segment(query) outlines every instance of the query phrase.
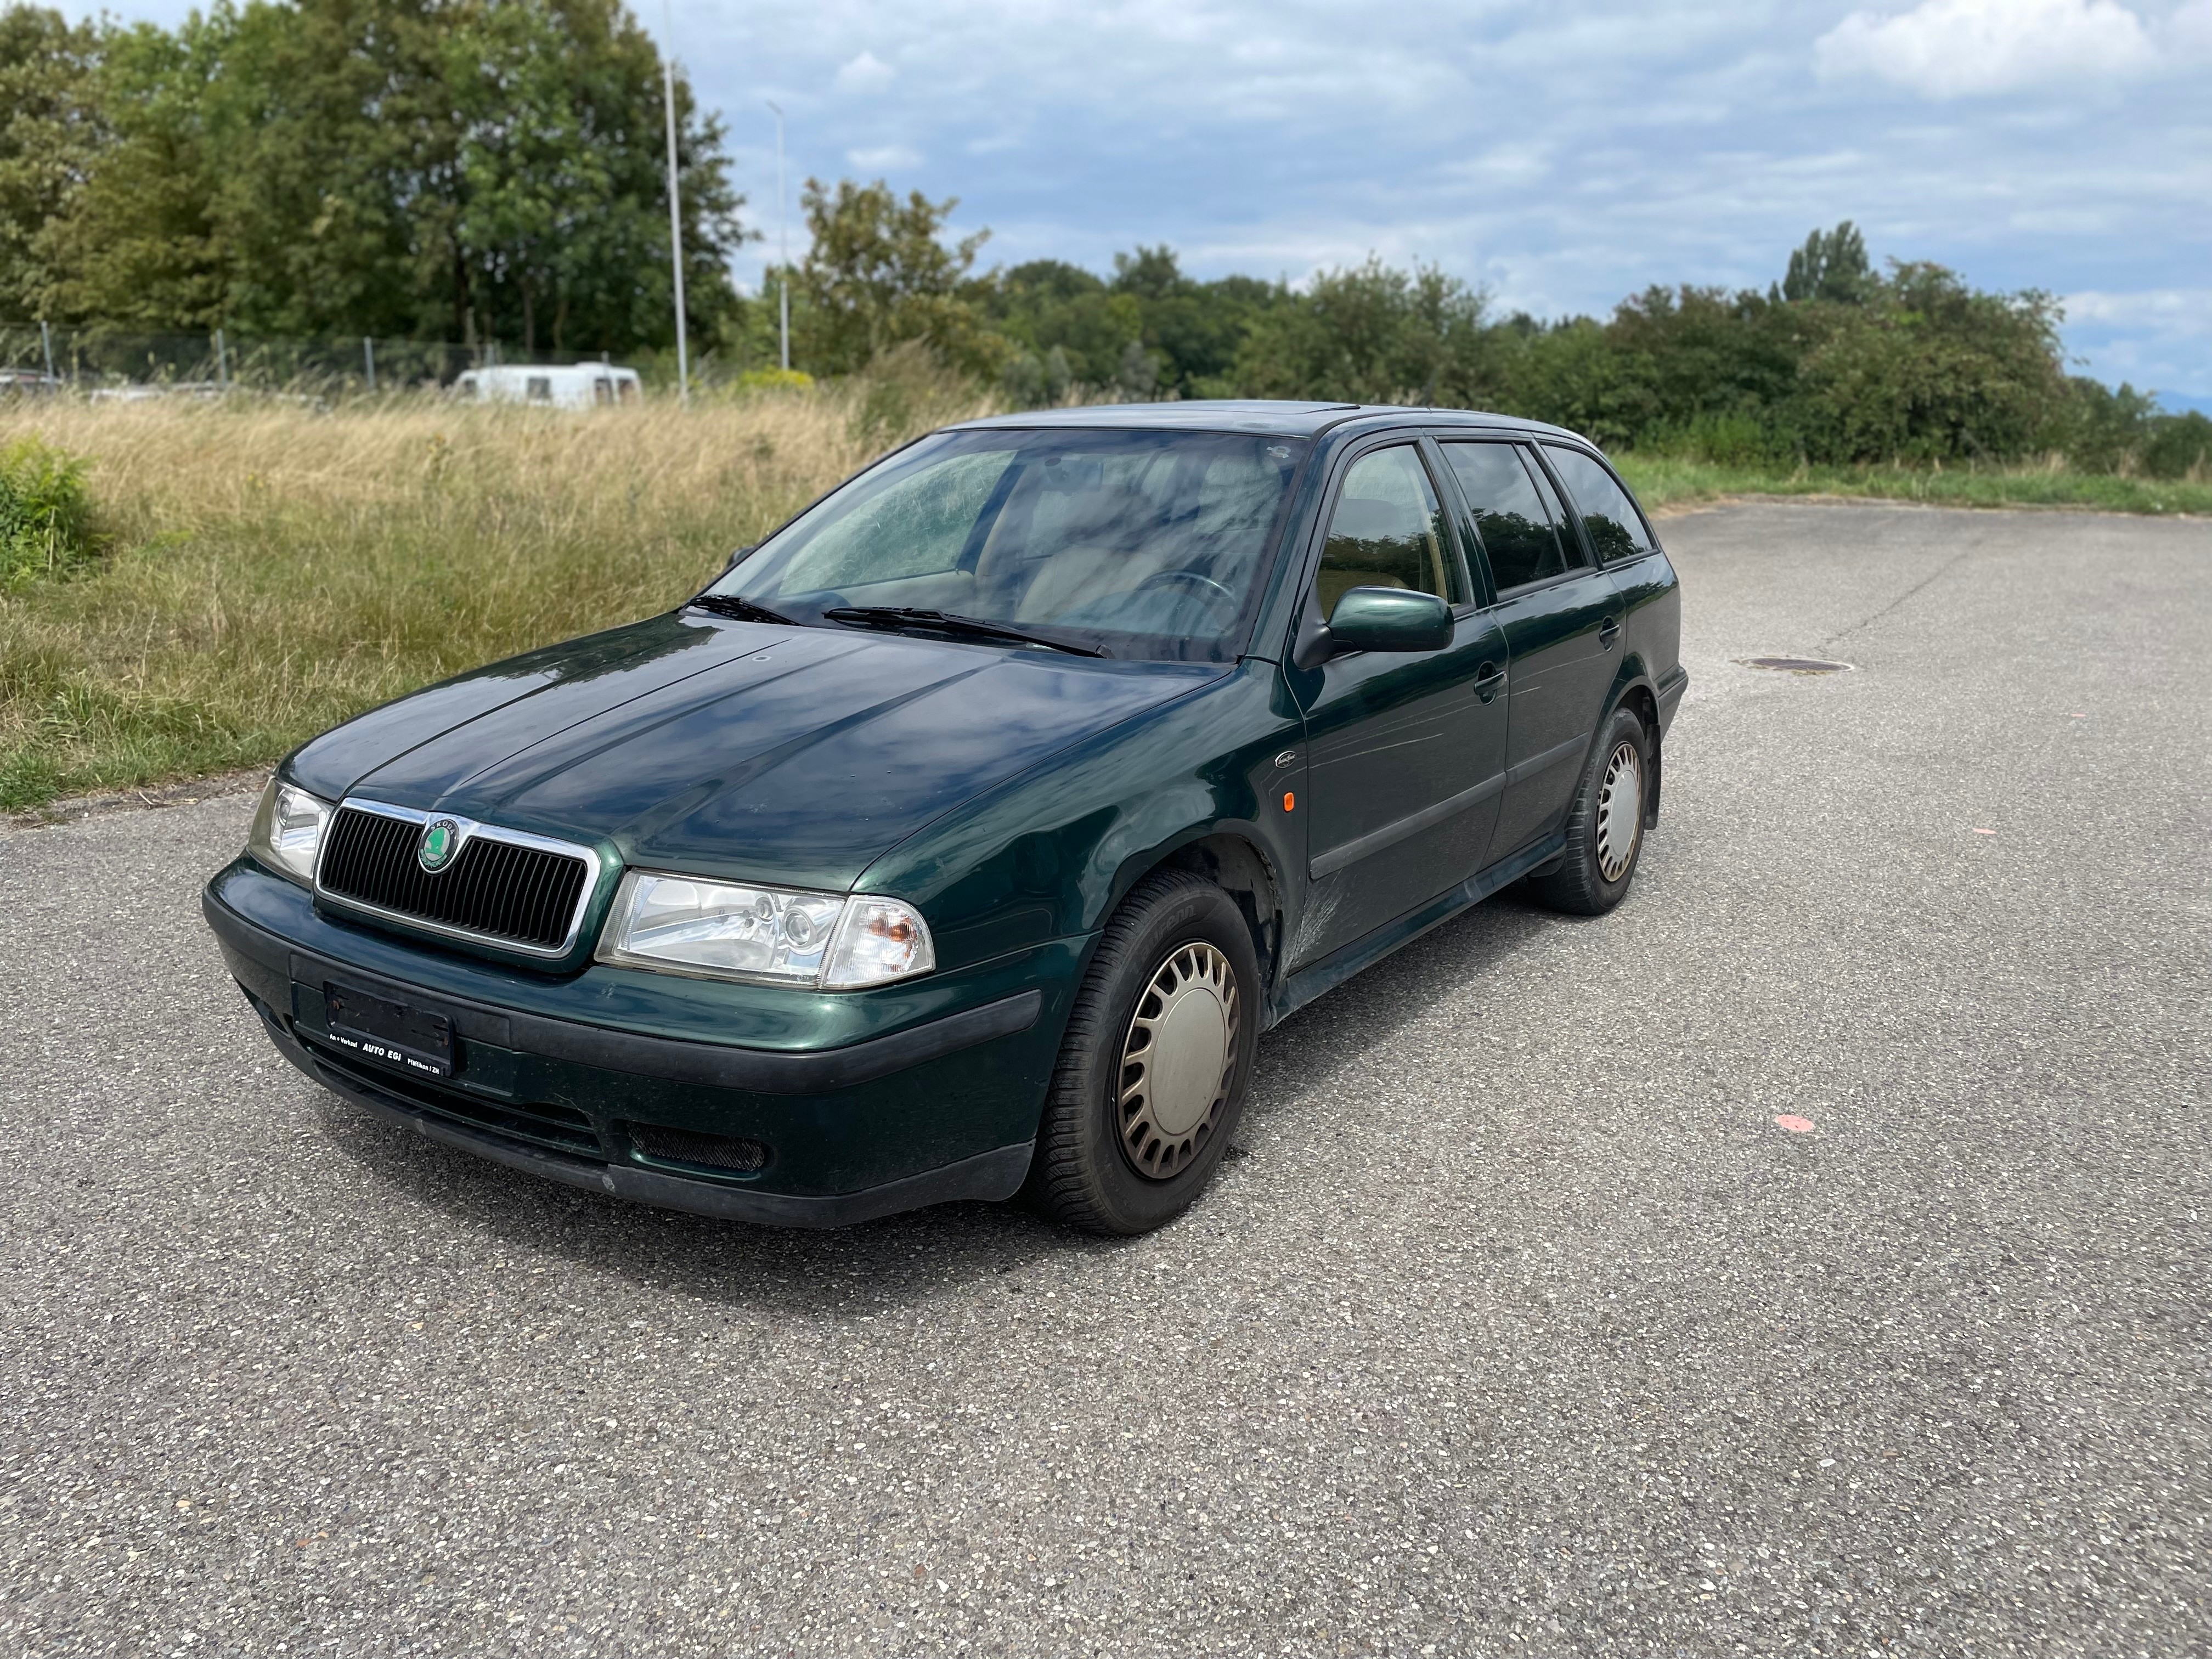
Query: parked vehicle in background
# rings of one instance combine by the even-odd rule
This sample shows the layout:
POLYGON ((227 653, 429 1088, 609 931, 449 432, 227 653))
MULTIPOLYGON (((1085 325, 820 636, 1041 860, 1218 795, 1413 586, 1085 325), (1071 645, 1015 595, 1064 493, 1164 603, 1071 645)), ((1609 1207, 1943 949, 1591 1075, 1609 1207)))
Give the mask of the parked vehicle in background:
POLYGON ((1600 915, 1626 896, 1660 801, 1662 741, 1683 692, 1678 580, 1647 520, 1600 453, 1571 432, 1493 415, 1330 404, 1194 402, 997 416, 938 432, 880 461, 801 514, 677 611, 432 686, 316 738, 279 766, 243 854, 208 884, 204 911, 270 1038, 309 1077, 441 1140, 574 1186, 745 1220, 830 1225, 948 1200, 1030 1197, 1070 1224, 1106 1233, 1140 1233, 1177 1215, 1203 1189, 1237 1125, 1259 1032, 1422 933, 1516 880, 1560 911, 1600 915))
POLYGON ((63 389, 67 382, 37 369, 0 368, 0 396, 27 397, 52 395, 63 389))
POLYGON ((636 370, 599 362, 584 362, 573 365, 495 365, 467 371, 456 378, 453 395, 464 400, 522 403, 560 408, 583 408, 636 404, 641 397, 641 384, 636 370))
POLYGON ((219 400, 230 393, 231 388, 214 380, 159 380, 145 382, 127 382, 95 386, 85 394, 90 401, 103 403, 137 403, 178 398, 207 401, 219 400))

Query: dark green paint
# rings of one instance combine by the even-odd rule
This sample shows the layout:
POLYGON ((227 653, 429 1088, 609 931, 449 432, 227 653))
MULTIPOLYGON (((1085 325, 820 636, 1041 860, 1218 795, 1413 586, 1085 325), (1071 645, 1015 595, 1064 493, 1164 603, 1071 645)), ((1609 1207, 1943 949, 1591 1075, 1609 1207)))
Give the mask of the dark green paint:
POLYGON ((1354 588, 1341 594, 1330 615, 1329 628, 1333 647, 1340 652, 1434 652, 1449 645, 1454 635, 1451 610, 1444 599, 1423 592, 1383 588, 1354 588))
MULTIPOLYGON (((592 843, 609 864, 572 958, 546 965, 319 912, 306 890, 242 858, 213 878, 210 899, 295 949, 422 992, 638 1034, 793 1053, 823 1051, 908 1030, 1034 988, 1045 994, 1035 1026, 868 1085, 819 1097, 763 1095, 640 1079, 463 1038, 457 1081, 483 1093, 768 1140, 776 1157, 752 1183, 791 1194, 848 1193, 1024 1140, 1033 1133, 1067 1011, 1101 927, 1138 879, 1170 859, 1220 872, 1245 901, 1261 944, 1270 1022, 1549 855, 1579 755, 1522 777, 1516 765, 1587 737, 1620 699, 1652 698, 1679 662, 1680 594, 1662 552, 1497 601, 1480 543, 1432 445, 1423 444, 1455 524, 1472 605, 1382 589, 1345 595, 1335 640, 1317 651, 1310 578, 1331 491, 1349 458, 1382 435, 1485 434, 1526 441, 1540 429, 1493 417, 1250 405, 1211 417, 1194 404, 1176 411, 1091 411, 1090 420, 1258 427, 1314 440, 1242 660, 1226 665, 1103 661, 994 646, 738 622, 690 611, 653 618, 467 674, 362 716, 304 746, 282 774, 326 799, 355 794, 592 843), (928 920, 940 966, 926 978, 862 993, 828 994, 606 968, 587 959, 623 866, 903 897, 928 920)), ((314 1034, 321 996, 278 981, 276 1014, 314 1034)))

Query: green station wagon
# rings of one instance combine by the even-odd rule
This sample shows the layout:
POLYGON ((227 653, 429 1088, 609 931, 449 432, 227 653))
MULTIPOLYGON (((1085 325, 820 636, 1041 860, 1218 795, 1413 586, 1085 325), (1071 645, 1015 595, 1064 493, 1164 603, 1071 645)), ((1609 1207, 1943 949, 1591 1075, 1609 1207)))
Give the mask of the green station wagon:
POLYGON ((1683 692, 1677 577, 1632 498, 1595 448, 1567 431, 1485 414, 1291 403, 1187 403, 1023 414, 951 427, 897 451, 816 502, 677 611, 484 668, 370 712, 305 744, 277 769, 242 855, 208 884, 203 906, 233 973, 281 1052, 319 1084, 440 1140, 570 1185, 720 1217, 828 1226, 945 1200, 1024 1198, 1078 1228, 1127 1235, 1171 1219, 1201 1192, 1236 1130, 1260 1033, 1365 966, 1512 882, 1568 913, 1600 914, 1624 896, 1659 808, 1662 738, 1683 692))

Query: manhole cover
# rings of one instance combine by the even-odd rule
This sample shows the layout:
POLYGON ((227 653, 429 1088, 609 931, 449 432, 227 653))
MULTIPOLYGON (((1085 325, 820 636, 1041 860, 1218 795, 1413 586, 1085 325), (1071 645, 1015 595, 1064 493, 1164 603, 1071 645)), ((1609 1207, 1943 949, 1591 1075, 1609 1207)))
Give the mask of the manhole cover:
POLYGON ((1789 656, 1760 656, 1737 659, 1741 665, 1763 670, 1804 674, 1822 674, 1851 671, 1854 665, 1844 662, 1789 656))

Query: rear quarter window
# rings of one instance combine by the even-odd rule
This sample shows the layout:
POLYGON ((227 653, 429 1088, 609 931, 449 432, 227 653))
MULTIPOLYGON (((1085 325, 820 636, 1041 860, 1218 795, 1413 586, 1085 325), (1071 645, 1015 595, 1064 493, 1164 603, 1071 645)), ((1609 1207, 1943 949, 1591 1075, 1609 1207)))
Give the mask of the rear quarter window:
POLYGON ((1547 444, 1545 451, 1581 516, 1601 562, 1609 563, 1650 551, 1654 544, 1644 519, 1626 490, 1605 466, 1582 452, 1547 444))

